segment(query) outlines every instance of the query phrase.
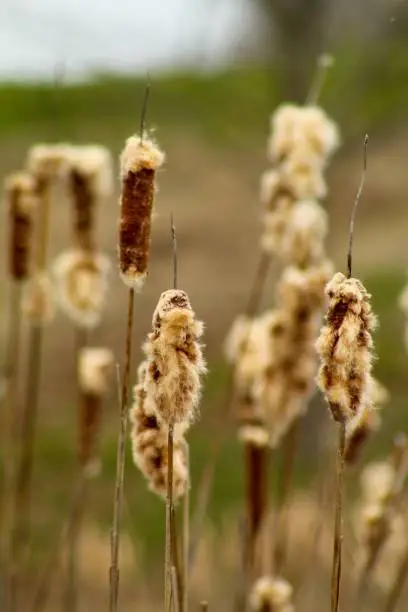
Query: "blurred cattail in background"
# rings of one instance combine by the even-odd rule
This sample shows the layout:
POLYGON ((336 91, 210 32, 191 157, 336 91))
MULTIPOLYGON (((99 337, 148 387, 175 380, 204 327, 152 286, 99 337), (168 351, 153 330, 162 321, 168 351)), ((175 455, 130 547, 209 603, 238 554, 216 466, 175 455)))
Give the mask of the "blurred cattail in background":
POLYGON ((21 303, 23 283, 29 278, 32 262, 32 250, 34 219, 37 205, 36 182, 28 172, 19 172, 9 176, 5 183, 5 198, 9 222, 8 265, 8 303, 5 362, 5 394, 2 402, 1 417, 3 468, 4 473, 2 499, 1 560, 6 567, 10 562, 12 518, 15 477, 16 446, 18 442, 18 430, 19 420, 17 398, 21 343, 21 303))
POLYGON ((86 468, 89 463, 95 458, 97 438, 101 424, 101 415, 103 399, 107 392, 108 388, 108 380, 110 371, 113 365, 113 354, 110 349, 101 347, 86 347, 79 353, 78 368, 78 375, 81 397, 82 401, 80 406, 79 421, 79 457, 82 467, 86 468))
POLYGON ((292 596, 293 590, 291 585, 285 580, 281 578, 268 576, 263 576, 255 582, 250 593, 249 604, 251 612, 296 612, 292 601, 292 596))

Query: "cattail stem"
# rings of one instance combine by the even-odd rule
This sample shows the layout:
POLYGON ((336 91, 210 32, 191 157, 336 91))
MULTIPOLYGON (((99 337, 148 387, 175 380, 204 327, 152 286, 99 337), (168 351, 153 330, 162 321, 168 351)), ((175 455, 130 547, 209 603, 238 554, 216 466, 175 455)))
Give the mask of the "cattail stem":
POLYGON ((208 602, 206 601, 201 601, 200 604, 200 611, 203 612, 208 612, 208 602))
POLYGON ((407 546, 396 575, 386 598, 385 604, 382 612, 394 612, 403 589, 408 573, 408 546, 407 546))
POLYGON ((266 512, 267 506, 267 496, 268 486, 267 479, 268 457, 268 449, 251 443, 244 444, 246 475, 246 522, 247 548, 245 556, 246 558, 246 566, 248 574, 252 575, 255 557, 255 551, 259 530, 266 512))
POLYGON ((339 606, 342 562, 343 518, 344 479, 344 456, 346 436, 346 428, 344 423, 340 423, 339 439, 337 455, 336 470, 335 518, 334 535, 333 560, 331 586, 331 612, 338 612, 339 606))
POLYGON ((170 599, 172 578, 171 573, 172 563, 172 559, 174 559, 173 544, 174 521, 173 506, 173 469, 174 425, 170 424, 168 428, 168 456, 166 510, 166 523, 165 546, 165 612, 171 612, 170 599))
POLYGON ((125 362, 124 375, 123 373, 120 409, 120 427, 118 443, 113 516, 111 539, 110 588, 110 601, 109 608, 110 612, 117 612, 119 585, 119 557, 120 527, 123 503, 124 474, 125 466, 126 444, 128 420, 128 400, 132 345, 133 316, 134 306, 134 289, 130 288, 128 292, 128 306, 126 339, 125 362))
MULTIPOLYGON (((187 486, 183 501, 183 612, 188 612, 189 590, 189 548, 190 526, 190 499, 189 486, 187 486)), ((187 448, 187 463, 188 473, 190 474, 189 452, 187 448)))
POLYGON ((294 471, 294 466, 296 453, 299 423, 297 420, 290 429, 283 443, 283 449, 282 465, 278 477, 280 481, 279 483, 278 502, 276 525, 275 531, 276 535, 274 555, 274 570, 278 576, 281 574, 286 555, 288 542, 288 507, 290 492, 292 488, 294 471))
MULTIPOLYGON (((67 542, 68 543, 67 558, 67 579, 63 604, 65 612, 76 612, 78 608, 78 548, 80 537, 82 520, 86 502, 85 493, 78 501, 76 510, 72 515, 72 519, 69 526, 67 542)), ((87 344, 87 330, 83 328, 76 326, 74 331, 75 335, 74 362, 76 366, 76 371, 79 370, 77 366, 80 352, 87 344)), ((77 376, 77 394, 79 406, 79 411, 81 412, 84 399, 79 385, 78 374, 77 376)), ((81 415, 78 423, 81 425, 81 415)))
POLYGON ((16 465, 15 448, 17 440, 17 433, 18 419, 16 413, 16 396, 20 355, 21 317, 21 282, 12 280, 10 288, 10 296, 6 342, 5 371, 6 384, 4 401, 2 411, 3 450, 3 465, 4 477, 1 514, 1 559, 4 570, 6 598, 6 609, 8 609, 7 598, 10 585, 7 573, 10 569, 11 559, 11 533, 13 522, 13 495, 15 484, 15 473, 16 465))

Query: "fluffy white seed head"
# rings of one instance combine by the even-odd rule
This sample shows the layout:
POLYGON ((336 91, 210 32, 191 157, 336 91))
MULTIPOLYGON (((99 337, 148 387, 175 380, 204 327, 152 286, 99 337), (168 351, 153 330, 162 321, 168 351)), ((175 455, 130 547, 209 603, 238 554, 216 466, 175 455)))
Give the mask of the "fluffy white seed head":
POLYGON ((81 327, 94 328, 100 323, 108 291, 108 276, 111 265, 108 257, 101 253, 86 253, 78 249, 71 249, 60 254, 54 262, 53 271, 56 287, 56 298, 61 309, 71 320, 81 327))
POLYGON ((95 197, 106 198, 113 194, 113 165, 112 156, 110 152, 106 147, 98 145, 84 145, 80 146, 72 146, 68 151, 68 162, 70 170, 76 172, 88 180, 92 192, 95 197))
POLYGON ((55 144, 38 144, 31 147, 28 153, 27 164, 28 170, 37 178, 50 181, 63 177, 68 170, 71 145, 64 143, 59 143, 55 144))
POLYGON ((270 576, 263 576, 256 581, 251 590, 249 603, 252 612, 294 612, 294 607, 292 603, 293 589, 291 585, 283 578, 270 576))
POLYGON ((132 136, 127 139, 125 147, 121 155, 120 164, 122 178, 130 172, 138 172, 141 168, 145 168, 155 170, 162 166, 165 160, 165 154, 159 148, 154 141, 145 137, 141 140, 140 136, 132 136))
POLYGON ((181 290, 168 290, 161 295, 153 316, 152 331, 149 335, 144 347, 149 364, 146 382, 147 393, 152 399, 156 408, 159 419, 167 425, 174 424, 188 424, 193 420, 199 403, 201 391, 201 377, 206 371, 200 340, 203 333, 203 323, 197 320, 189 302, 187 294, 181 290))
POLYGON ((78 361, 78 368, 79 382, 81 389, 84 393, 88 393, 96 395, 104 395, 108 388, 108 377, 114 361, 114 357, 113 353, 110 349, 103 347, 86 347, 80 350, 78 361))

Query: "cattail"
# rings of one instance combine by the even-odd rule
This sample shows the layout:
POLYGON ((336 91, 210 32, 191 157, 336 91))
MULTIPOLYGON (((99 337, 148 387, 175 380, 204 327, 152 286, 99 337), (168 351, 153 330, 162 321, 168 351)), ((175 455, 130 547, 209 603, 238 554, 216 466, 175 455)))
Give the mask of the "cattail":
POLYGON ((355 417, 348 422, 346 426, 346 436, 345 459, 346 463, 355 463, 358 459, 363 447, 367 441, 379 428, 381 421, 378 411, 389 399, 389 395, 387 391, 376 379, 371 378, 371 402, 364 405, 361 411, 358 412, 355 417))
POLYGON ((94 247, 93 231, 95 224, 95 208, 99 200, 109 197, 113 192, 112 161, 111 155, 107 148, 95 145, 87 145, 89 146, 71 147, 68 160, 69 164, 68 176, 70 189, 74 206, 74 233, 77 246, 86 251, 91 251, 94 247))
POLYGON ((290 213, 286 231, 283 237, 281 251, 282 259, 289 264, 297 266, 302 269, 320 262, 324 257, 325 251, 324 241, 327 235, 328 227, 327 214, 321 206, 314 200, 301 200, 294 205, 290 213))
POLYGON ((38 181, 38 189, 41 190, 44 185, 63 177, 67 172, 68 166, 68 162, 71 146, 64 143, 56 144, 37 144, 31 147, 28 153, 27 162, 28 169, 38 181))
POLYGON ((106 348, 85 347, 80 351, 78 361, 78 376, 81 396, 79 422, 79 434, 80 438, 79 449, 79 456, 80 462, 83 467, 87 466, 93 455, 96 439, 100 426, 102 402, 108 388, 108 375, 113 363, 113 354, 111 350, 106 348))
POLYGON ((196 320, 194 312, 191 307, 187 294, 183 290, 172 289, 162 293, 153 316, 152 331, 149 335, 144 348, 149 363, 146 379, 146 387, 148 396, 152 398, 157 412, 158 418, 166 425, 176 424, 183 427, 188 426, 194 418, 200 397, 201 389, 201 375, 205 373, 206 369, 201 347, 199 340, 203 333, 203 323, 196 320))
POLYGON ((53 272, 55 279, 56 298, 62 311, 77 325, 84 328, 94 328, 100 323, 104 306, 106 302, 108 287, 108 275, 110 268, 110 261, 103 253, 89 253, 75 248, 64 252, 58 256, 53 265, 53 272))
POLYGON ((269 156, 273 162, 288 159, 296 150, 303 149, 305 159, 315 157, 323 162, 327 160, 339 146, 340 140, 337 127, 321 108, 314 106, 306 106, 302 107, 290 104, 286 104, 279 107, 274 113, 271 119, 271 136, 268 143, 269 156))
POLYGON ((44 272, 38 271, 29 280, 25 290, 22 303, 22 312, 31 325, 41 327, 50 323, 53 319, 55 314, 54 289, 48 275, 44 272))
POLYGON ((324 287, 332 271, 332 267, 330 261, 323 261, 320 265, 302 270, 295 267, 289 267, 285 269, 278 287, 279 308, 271 312, 267 329, 268 349, 268 356, 265 366, 258 379, 255 393, 259 398, 259 402, 270 433, 272 446, 277 446, 291 425, 307 408, 307 401, 313 389, 314 378, 318 367, 316 351, 314 345, 320 323, 321 312, 324 302, 324 287))
POLYGON ((31 246, 33 231, 33 214, 37 205, 35 182, 31 175, 27 173, 21 172, 10 175, 6 182, 5 189, 6 197, 9 203, 10 225, 10 252, 9 267, 11 277, 18 281, 24 280, 29 276, 30 270, 30 264, 31 246))
POLYGON ((121 175, 122 179, 121 212, 119 227, 119 250, 120 272, 121 278, 128 287, 140 290, 147 274, 150 246, 151 217, 156 189, 156 170, 162 166, 165 158, 164 154, 152 140, 134 136, 128 139, 121 156, 121 175))
MULTIPOLYGON (((167 439, 167 430, 157 417, 156 408, 146 391, 146 375, 148 367, 148 362, 144 360, 138 368, 138 384, 134 387, 133 396, 133 403, 130 410, 132 453, 134 462, 148 481, 150 489, 161 497, 166 498, 167 488, 168 456, 167 439)), ((180 434, 174 441, 173 452, 173 494, 175 501, 183 496, 188 486, 189 479, 186 453, 187 443, 180 434)))
POLYGON ((346 278, 342 273, 336 273, 326 287, 326 293, 329 299, 329 304, 321 334, 316 344, 317 351, 322 359, 318 377, 318 385, 325 395, 334 419, 345 425, 371 402, 370 393, 372 387, 371 376, 373 353, 373 345, 371 333, 376 328, 376 319, 371 309, 370 296, 360 281, 354 278, 346 278))
POLYGON ((294 612, 295 608, 292 602, 293 592, 292 586, 285 580, 279 577, 263 576, 256 581, 252 588, 249 599, 249 604, 251 612, 294 612))

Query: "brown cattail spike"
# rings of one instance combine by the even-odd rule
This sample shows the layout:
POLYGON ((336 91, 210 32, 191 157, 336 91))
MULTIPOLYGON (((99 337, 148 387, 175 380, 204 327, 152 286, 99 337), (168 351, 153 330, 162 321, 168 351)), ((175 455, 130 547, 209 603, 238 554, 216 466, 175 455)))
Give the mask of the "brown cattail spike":
POLYGON ((30 254, 31 242, 33 231, 33 214, 37 204, 36 187, 34 179, 27 173, 22 172, 11 175, 6 182, 5 190, 7 198, 9 202, 10 222, 10 275, 16 280, 20 281, 26 279, 29 275, 30 269, 30 254))
POLYGON ((122 192, 121 197, 121 212, 119 224, 119 255, 120 275, 125 284, 131 288, 140 290, 143 285, 148 269, 150 247, 151 217, 156 189, 156 171, 164 163, 164 154, 151 140, 134 136, 128 139, 121 157, 122 192))

